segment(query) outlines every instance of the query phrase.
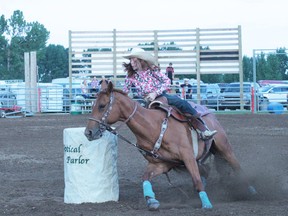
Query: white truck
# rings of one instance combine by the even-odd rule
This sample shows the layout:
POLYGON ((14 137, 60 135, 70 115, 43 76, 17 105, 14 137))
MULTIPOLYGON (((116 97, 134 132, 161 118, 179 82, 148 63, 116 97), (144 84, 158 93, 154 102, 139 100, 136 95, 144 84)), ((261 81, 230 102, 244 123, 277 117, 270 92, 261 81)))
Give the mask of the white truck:
POLYGON ((266 85, 266 86, 259 89, 260 93, 262 93, 263 97, 269 101, 270 102, 277 102, 282 104, 287 107, 288 106, 287 101, 288 89, 288 85, 266 85))

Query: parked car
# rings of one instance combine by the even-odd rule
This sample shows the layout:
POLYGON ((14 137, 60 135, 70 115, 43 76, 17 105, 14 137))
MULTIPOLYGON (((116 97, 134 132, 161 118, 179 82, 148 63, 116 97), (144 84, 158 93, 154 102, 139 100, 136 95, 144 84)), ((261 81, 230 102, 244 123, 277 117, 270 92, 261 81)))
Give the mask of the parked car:
MULTIPOLYGON (((175 80, 173 81, 174 85, 172 88, 177 94, 180 93, 181 95, 182 89, 180 86, 185 83, 185 80, 187 80, 186 77, 185 79, 175 80)), ((189 83, 189 84, 193 85, 197 85, 197 80, 192 78, 193 79, 188 79, 189 83)), ((201 85, 205 83, 204 82, 200 80, 200 83, 201 85)))
POLYGON ((0 91, 0 108, 11 108, 16 105, 17 105, 16 95, 13 93, 9 91, 0 91))
MULTIPOLYGON (((219 88, 218 84, 201 84, 200 87, 200 104, 204 105, 211 108, 216 108, 218 104, 218 98, 220 94, 220 86, 219 88)), ((192 85, 192 101, 196 103, 197 103, 197 85, 192 85)))
POLYGON ((229 84, 230 83, 217 83, 220 88, 220 91, 221 93, 225 91, 225 90, 229 84))
MULTIPOLYGON (((223 92, 219 98, 219 109, 223 110, 226 109, 238 109, 241 107, 240 104, 240 83, 238 82, 233 82, 235 83, 230 83, 223 92)), ((254 83, 250 82, 243 82, 243 95, 244 109, 251 109, 252 101, 252 94, 251 90, 254 85, 254 83)), ((256 82, 255 90, 257 109, 261 106, 258 106, 265 101, 264 100, 263 95, 258 93, 258 90, 260 86, 256 82)))
POLYGON ((267 102, 277 102, 282 104, 287 107, 288 106, 287 102, 288 86, 288 85, 274 85, 270 86, 268 85, 259 89, 259 92, 262 93, 263 97, 269 101, 267 102))

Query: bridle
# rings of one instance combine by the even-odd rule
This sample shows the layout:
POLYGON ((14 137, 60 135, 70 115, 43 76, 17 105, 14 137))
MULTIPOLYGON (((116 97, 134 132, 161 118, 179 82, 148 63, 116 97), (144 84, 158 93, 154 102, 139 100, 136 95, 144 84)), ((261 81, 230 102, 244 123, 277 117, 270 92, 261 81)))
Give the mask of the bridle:
POLYGON ((88 120, 97 122, 99 125, 99 130, 101 134, 106 130, 110 131, 110 132, 114 131, 114 133, 123 125, 127 123, 132 119, 136 112, 137 108, 137 102, 134 102, 134 108, 132 112, 124 122, 123 120, 123 124, 121 124, 114 129, 107 123, 108 116, 109 116, 112 110, 113 104, 115 100, 115 99, 114 95, 113 90, 110 95, 108 107, 106 109, 103 115, 100 120, 93 117, 90 117, 88 120))

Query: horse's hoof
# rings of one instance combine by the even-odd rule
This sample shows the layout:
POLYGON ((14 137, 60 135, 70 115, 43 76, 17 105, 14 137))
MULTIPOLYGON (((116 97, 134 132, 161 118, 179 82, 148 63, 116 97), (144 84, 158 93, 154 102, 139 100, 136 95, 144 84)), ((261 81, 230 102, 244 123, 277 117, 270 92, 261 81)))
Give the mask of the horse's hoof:
POLYGON ((209 204, 204 204, 202 205, 202 209, 212 209, 213 207, 211 203, 209 204))
POLYGON ((147 204, 149 211, 154 211, 158 210, 160 205, 159 201, 154 198, 150 198, 146 201, 147 203, 147 204))

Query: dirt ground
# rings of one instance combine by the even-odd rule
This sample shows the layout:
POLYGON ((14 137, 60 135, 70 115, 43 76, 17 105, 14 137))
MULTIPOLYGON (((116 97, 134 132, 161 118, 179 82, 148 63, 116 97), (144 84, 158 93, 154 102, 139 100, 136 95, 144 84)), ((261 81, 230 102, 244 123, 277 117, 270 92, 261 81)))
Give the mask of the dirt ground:
MULTIPOLYGON (((64 193, 63 142, 63 128, 85 127, 89 115, 52 114, 46 115, 41 114, 31 117, 10 119, 6 118, 0 119, 0 215, 43 216, 59 216, 122 215, 128 216, 141 215, 159 215, 163 216, 174 215, 232 216, 239 215, 268 215, 283 216, 288 214, 288 115, 260 114, 217 114, 218 119, 224 127, 233 146, 234 151, 249 178, 258 191, 258 195, 253 197, 243 197, 235 184, 227 179, 221 182, 213 166, 206 190, 214 207, 211 211, 201 209, 199 198, 193 189, 191 179, 187 173, 179 173, 172 171, 170 176, 173 186, 169 185, 165 175, 156 178, 153 182, 153 187, 157 197, 161 204, 159 212, 149 212, 146 208, 143 198, 141 176, 144 170, 146 163, 141 154, 132 146, 119 139, 118 150, 118 169, 120 192, 120 200, 116 202, 75 204, 65 204, 63 199, 64 193)), ((121 129, 120 134, 133 141, 133 134, 125 127, 121 129)))

